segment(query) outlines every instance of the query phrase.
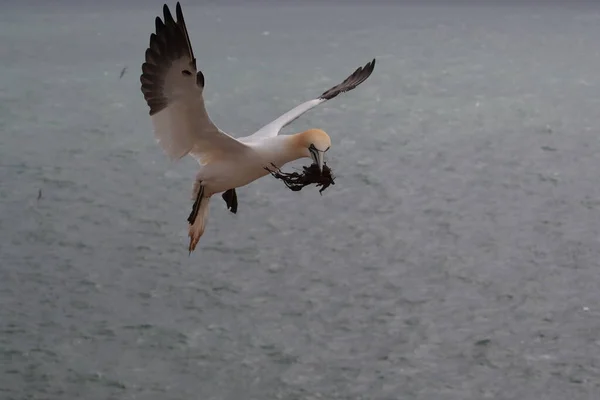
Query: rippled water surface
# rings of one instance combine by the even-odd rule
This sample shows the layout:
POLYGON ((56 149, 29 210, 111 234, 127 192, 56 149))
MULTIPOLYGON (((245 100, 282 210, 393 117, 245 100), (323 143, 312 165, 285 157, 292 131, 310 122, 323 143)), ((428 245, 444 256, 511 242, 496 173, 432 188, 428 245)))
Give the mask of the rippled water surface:
POLYGON ((374 75, 356 90, 328 102, 297 120, 285 133, 319 126, 331 134, 333 145, 328 157, 338 181, 321 196, 313 186, 296 193, 269 177, 238 190, 239 214, 230 214, 219 196, 212 201, 207 230, 196 252, 188 257, 186 223, 195 168, 193 159, 170 163, 155 143, 139 84, 140 64, 161 3, 153 1, 140 6, 10 6, 0 16, 0 399, 16 399, 424 399, 596 399, 600 397, 600 111, 600 7, 267 5, 227 6, 183 4, 199 67, 205 72, 207 108, 218 125, 235 136, 246 135, 301 102, 316 96, 374 57, 378 59, 374 75))

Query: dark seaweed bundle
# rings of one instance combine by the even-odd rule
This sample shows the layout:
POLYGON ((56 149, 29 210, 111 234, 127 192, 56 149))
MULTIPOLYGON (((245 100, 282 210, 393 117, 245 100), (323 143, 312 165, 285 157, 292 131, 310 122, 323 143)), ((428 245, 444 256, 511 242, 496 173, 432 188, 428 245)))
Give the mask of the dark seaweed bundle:
POLYGON ((319 191, 320 194, 328 187, 335 184, 332 171, 325 163, 323 166, 323 171, 321 172, 317 164, 314 163, 307 167, 305 165, 302 172, 283 173, 280 169, 273 165, 274 170, 266 168, 272 176, 283 181, 287 187, 293 191, 299 191, 306 186, 312 184, 316 184, 317 187, 322 187, 319 191))

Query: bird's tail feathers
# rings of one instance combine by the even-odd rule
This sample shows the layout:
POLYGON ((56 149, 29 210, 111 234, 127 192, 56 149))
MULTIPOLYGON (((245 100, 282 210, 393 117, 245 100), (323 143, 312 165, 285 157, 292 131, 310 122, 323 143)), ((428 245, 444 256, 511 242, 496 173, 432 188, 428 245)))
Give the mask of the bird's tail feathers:
POLYGON ((209 202, 210 198, 203 197, 201 201, 196 217, 193 223, 189 227, 189 236, 190 238, 189 249, 188 249, 190 253, 195 250, 196 246, 204 232, 207 220, 209 208, 209 202))

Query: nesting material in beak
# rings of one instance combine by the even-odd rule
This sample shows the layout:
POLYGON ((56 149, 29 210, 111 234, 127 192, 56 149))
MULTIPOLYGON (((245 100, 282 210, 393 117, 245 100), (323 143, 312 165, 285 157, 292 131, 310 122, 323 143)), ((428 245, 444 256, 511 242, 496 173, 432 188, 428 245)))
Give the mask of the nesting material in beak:
POLYGON ((321 171, 319 164, 314 163, 307 167, 303 167, 303 172, 282 173, 280 169, 273 165, 274 170, 267 169, 272 176, 283 181, 290 190, 295 191, 299 191, 306 186, 314 183, 318 187, 322 188, 318 191, 322 194, 323 191, 331 185, 334 185, 334 177, 330 168, 324 163, 321 171))

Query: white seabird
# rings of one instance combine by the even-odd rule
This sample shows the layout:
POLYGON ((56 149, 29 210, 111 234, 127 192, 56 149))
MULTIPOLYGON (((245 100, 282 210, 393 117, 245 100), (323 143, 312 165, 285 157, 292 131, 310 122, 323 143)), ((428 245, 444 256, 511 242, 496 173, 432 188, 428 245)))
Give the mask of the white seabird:
POLYGON ((324 154, 331 146, 331 139, 322 129, 312 129, 290 135, 279 135, 280 130, 306 112, 322 103, 356 87, 370 76, 375 66, 375 59, 359 68, 341 83, 331 88, 315 99, 304 102, 263 127, 252 135, 236 139, 219 129, 211 120, 206 110, 203 97, 205 79, 202 71, 198 70, 180 4, 176 2, 176 21, 165 3, 163 7, 164 21, 157 16, 155 22, 156 32, 150 35, 150 43, 145 53, 145 61, 142 66, 141 89, 148 106, 156 138, 167 155, 173 160, 179 159, 189 154, 201 164, 193 186, 194 207, 189 217, 189 252, 193 251, 205 229, 211 196, 221 192, 230 212, 237 213, 237 196, 235 189, 246 185, 268 174, 267 168, 273 165, 280 168, 287 163, 302 158, 311 158, 322 170, 324 159, 324 154))

